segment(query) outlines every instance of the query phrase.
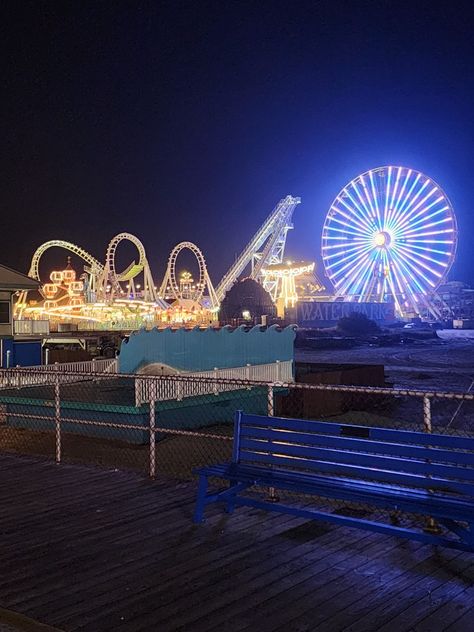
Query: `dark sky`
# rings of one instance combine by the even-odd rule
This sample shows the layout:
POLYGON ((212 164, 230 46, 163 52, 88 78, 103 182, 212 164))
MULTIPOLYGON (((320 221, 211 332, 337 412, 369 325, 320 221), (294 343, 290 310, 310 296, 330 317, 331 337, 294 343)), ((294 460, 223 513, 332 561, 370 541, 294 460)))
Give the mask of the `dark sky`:
POLYGON ((450 277, 474 282, 473 232, 474 126, 474 7, 473 2, 420 0, 234 1, 114 2, 6 0, 0 18, 2 91, 0 262, 27 271, 34 248, 52 238, 74 241, 103 261, 106 244, 118 231, 132 232, 144 241, 156 281, 161 279, 169 251, 176 242, 189 239, 202 247, 215 283, 281 197, 291 194, 303 197, 294 215, 295 229, 288 240, 288 255, 314 259, 319 257, 321 226, 333 198, 350 179, 370 168, 397 163, 425 172, 441 185, 454 204, 460 231, 458 257, 450 277))

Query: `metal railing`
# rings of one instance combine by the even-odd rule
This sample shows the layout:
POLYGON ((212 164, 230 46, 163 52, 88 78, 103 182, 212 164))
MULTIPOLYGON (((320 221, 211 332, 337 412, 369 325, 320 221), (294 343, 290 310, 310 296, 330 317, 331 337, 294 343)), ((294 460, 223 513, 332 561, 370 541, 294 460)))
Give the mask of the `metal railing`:
POLYGON ((294 382, 293 373, 293 361, 287 361, 253 365, 248 364, 242 367, 233 367, 193 373, 179 374, 187 379, 183 381, 161 376, 159 382, 155 382, 139 377, 135 377, 135 405, 139 406, 154 399, 159 401, 170 400, 182 401, 183 399, 211 394, 217 395, 225 391, 237 390, 242 388, 241 381, 290 383, 294 382))
POLYGON ((72 454, 78 460, 109 464, 115 467, 141 467, 153 478, 157 472, 171 474, 176 478, 190 476, 194 466, 230 458, 233 414, 236 409, 276 416, 334 420, 350 424, 408 428, 428 432, 442 432, 474 437, 474 394, 370 387, 329 385, 242 379, 211 375, 138 376, 104 372, 112 365, 110 360, 95 361, 94 366, 101 367, 102 371, 86 372, 68 370, 58 366, 2 370, 0 380, 0 451, 6 450, 47 453, 54 447, 54 457, 58 463, 72 454), (139 382, 147 401, 137 406, 135 384, 139 382))
POLYGON ((54 384, 56 373, 60 373, 63 382, 70 382, 90 379, 89 374, 93 373, 102 374, 116 374, 117 370, 117 358, 96 358, 91 360, 74 362, 61 363, 57 363, 50 365, 42 365, 9 369, 0 369, 0 388, 11 387, 20 388, 24 386, 54 384))
POLYGON ((16 318, 13 322, 13 333, 16 335, 46 335, 50 333, 50 320, 30 320, 26 319, 16 320, 16 318))

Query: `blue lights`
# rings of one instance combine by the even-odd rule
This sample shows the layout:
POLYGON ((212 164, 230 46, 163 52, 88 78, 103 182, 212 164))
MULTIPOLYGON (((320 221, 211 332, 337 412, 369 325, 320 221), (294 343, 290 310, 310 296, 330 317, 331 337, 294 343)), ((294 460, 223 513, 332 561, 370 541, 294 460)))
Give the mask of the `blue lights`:
POLYGON ((370 170, 356 178, 343 188, 333 202, 325 220, 322 237, 322 256, 327 275, 332 280, 337 295, 349 301, 367 302, 374 301, 393 301, 399 313, 418 312, 421 305, 426 305, 429 297, 446 276, 455 256, 457 237, 456 219, 450 202, 439 186, 431 179, 419 172, 400 166, 387 166, 370 170))

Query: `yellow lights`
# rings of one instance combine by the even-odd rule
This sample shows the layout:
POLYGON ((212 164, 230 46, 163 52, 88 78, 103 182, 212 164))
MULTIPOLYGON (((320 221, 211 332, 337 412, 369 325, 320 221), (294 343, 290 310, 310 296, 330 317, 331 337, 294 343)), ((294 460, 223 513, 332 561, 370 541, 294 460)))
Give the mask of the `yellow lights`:
POLYGON ((314 271, 315 266, 315 262, 299 262, 287 261, 286 263, 276 264, 269 266, 265 269, 261 269, 264 276, 264 286, 274 286, 273 297, 277 306, 277 312, 280 317, 283 317, 285 308, 291 307, 293 308, 298 300, 298 296, 295 282, 296 278, 314 271))
POLYGON ((120 233, 108 245, 105 266, 83 250, 68 242, 52 241, 45 243, 34 254, 29 274, 40 281, 38 263, 43 252, 53 246, 63 247, 80 256, 86 263, 83 273, 76 274, 68 257, 67 265, 61 270, 53 270, 40 289, 41 298, 37 305, 32 301, 26 301, 26 292, 20 293, 14 308, 17 318, 33 319, 44 318, 49 320, 53 332, 57 323, 72 322, 77 323, 78 330, 137 329, 143 326, 161 326, 165 324, 185 323, 189 326, 216 324, 219 305, 208 276, 204 258, 200 250, 189 242, 183 242, 172 251, 173 275, 167 277, 161 286, 155 285, 149 269, 143 246, 137 238, 127 233, 120 233), (138 264, 134 262, 120 274, 115 271, 115 251, 118 243, 124 239, 132 242, 138 249, 140 256, 138 264), (175 257, 182 248, 190 249, 197 258, 199 265, 199 278, 194 280, 192 274, 186 270, 178 276, 174 274, 175 257), (203 293, 206 287, 211 294, 208 307, 202 305, 203 293), (175 300, 171 306, 164 298, 175 300), (144 276, 137 283, 139 273, 144 276), (167 289, 170 296, 163 297, 167 289))
POLYGON ((305 263, 297 264, 290 261, 285 264, 272 266, 266 269, 262 269, 262 274, 266 277, 270 277, 281 278, 286 276, 289 277, 291 276, 296 277, 312 272, 315 266, 315 263, 305 263))

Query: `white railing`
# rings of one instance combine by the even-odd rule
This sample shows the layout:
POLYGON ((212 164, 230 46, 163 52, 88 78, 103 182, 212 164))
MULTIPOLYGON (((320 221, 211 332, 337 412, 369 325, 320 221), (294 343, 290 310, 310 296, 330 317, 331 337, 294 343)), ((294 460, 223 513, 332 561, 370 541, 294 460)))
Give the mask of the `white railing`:
POLYGON ((70 372, 92 373, 97 372, 109 372, 113 373, 117 372, 117 358, 95 358, 91 360, 71 362, 61 363, 57 363, 53 365, 46 365, 39 367, 35 367, 44 370, 51 370, 51 368, 59 367, 59 371, 70 372))
POLYGON ((86 361, 59 363, 27 367, 19 367, 15 369, 0 369, 0 388, 29 386, 54 384, 56 380, 55 374, 59 373, 61 382, 77 382, 92 379, 90 374, 117 374, 117 359, 101 358, 86 361))
POLYGON ((15 335, 45 335, 49 334, 50 330, 49 325, 49 320, 31 320, 23 319, 21 320, 14 320, 13 325, 13 331, 15 335))
POLYGON ((180 401, 185 398, 194 397, 209 394, 217 395, 222 392, 242 389, 242 385, 232 383, 224 384, 218 380, 237 380, 257 382, 290 383, 294 381, 293 374, 293 361, 286 361, 255 365, 248 364, 242 367, 232 367, 208 371, 179 374, 184 377, 189 378, 189 381, 163 377, 153 381, 139 377, 135 378, 135 404, 139 406, 153 399, 157 401, 172 400, 180 401), (193 376, 202 380, 192 380, 193 376))

